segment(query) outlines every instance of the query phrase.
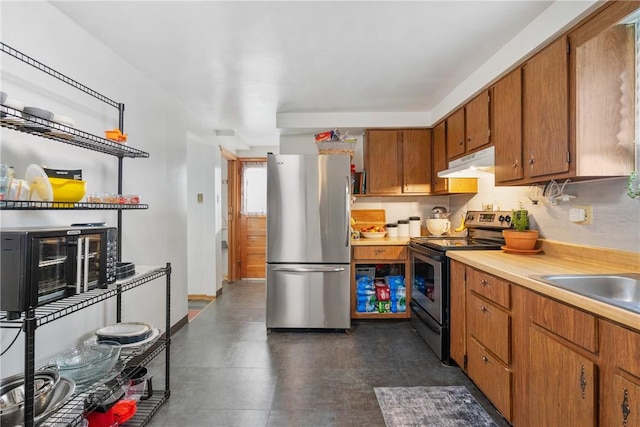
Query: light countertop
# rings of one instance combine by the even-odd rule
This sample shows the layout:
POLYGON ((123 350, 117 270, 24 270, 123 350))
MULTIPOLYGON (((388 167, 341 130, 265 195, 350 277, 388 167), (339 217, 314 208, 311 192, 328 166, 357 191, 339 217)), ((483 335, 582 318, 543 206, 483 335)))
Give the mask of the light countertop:
MULTIPOLYGON (((542 253, 533 255, 508 254, 500 250, 494 251, 447 251, 447 257, 456 260, 539 293, 584 310, 601 317, 609 319, 640 331, 640 315, 611 305, 526 277, 530 275, 561 274, 596 274, 619 273, 639 273, 638 264, 640 260, 640 254, 626 252, 622 254, 624 261, 616 265, 610 260, 619 258, 614 251, 602 249, 602 254, 598 257, 597 251, 593 254, 595 258, 578 259, 574 257, 562 257, 563 251, 558 247, 550 248, 542 253)), ((569 247, 569 256, 573 255, 569 247)))

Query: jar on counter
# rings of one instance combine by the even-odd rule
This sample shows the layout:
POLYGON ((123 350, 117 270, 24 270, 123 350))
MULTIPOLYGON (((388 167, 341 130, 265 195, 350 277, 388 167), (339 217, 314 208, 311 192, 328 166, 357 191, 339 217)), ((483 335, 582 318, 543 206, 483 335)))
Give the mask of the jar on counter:
POLYGON ((387 231, 387 236, 390 238, 397 238, 398 236, 398 224, 394 223, 390 223, 385 225, 385 227, 387 231))
POLYGON ((409 237, 409 220, 398 220, 398 237, 409 237))
POLYGON ((421 234, 420 221, 420 217, 418 216, 411 216, 413 217, 409 217, 409 236, 412 237, 419 237, 421 234))

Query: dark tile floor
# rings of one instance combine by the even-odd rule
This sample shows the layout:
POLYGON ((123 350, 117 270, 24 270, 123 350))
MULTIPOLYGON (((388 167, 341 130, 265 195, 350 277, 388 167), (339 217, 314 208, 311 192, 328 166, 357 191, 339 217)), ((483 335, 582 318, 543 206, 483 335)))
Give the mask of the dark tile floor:
MULTIPOLYGON (((381 322, 355 323, 352 333, 332 332, 273 332, 267 335, 265 325, 265 284, 261 281, 242 281, 224 285, 222 295, 173 337, 171 355, 171 397, 150 422, 151 427, 272 426, 384 426, 384 421, 376 400, 374 387, 450 385, 465 385, 501 427, 508 425, 486 399, 458 368, 442 365, 407 322, 381 322)), ((153 361, 154 385, 163 384, 161 356, 153 361)))

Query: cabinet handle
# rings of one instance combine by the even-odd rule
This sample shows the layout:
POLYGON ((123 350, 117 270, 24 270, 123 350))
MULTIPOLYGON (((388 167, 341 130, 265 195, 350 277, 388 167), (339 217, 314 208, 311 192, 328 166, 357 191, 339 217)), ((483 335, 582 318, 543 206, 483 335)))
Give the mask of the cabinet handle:
POLYGON ((484 362, 487 363, 489 362, 489 359, 485 356, 484 355, 481 357, 484 362))
POLYGON ((491 284, 490 282, 484 279, 481 279, 480 281, 483 286, 487 286, 491 284))
POLYGON ((535 159, 533 155, 532 154, 529 160, 529 164, 532 165, 535 163, 535 159))
POLYGON ((480 306, 480 310, 484 313, 490 312, 489 311, 486 306, 480 306))
POLYGON ((628 402, 628 390, 629 389, 625 388, 623 394, 623 401, 621 405, 623 420, 623 426, 626 427, 629 414, 630 414, 630 410, 628 402))
POLYGON ((519 167, 519 162, 517 158, 512 165, 513 168, 516 169, 519 167))
POLYGON ((378 254, 386 252, 385 249, 375 249, 374 252, 378 254))
POLYGON ((585 390, 586 390, 587 382, 585 376, 585 370, 584 365, 581 365, 580 382, 580 386, 582 394, 582 399, 584 400, 586 395, 585 390))
POLYGON ((460 146, 463 146, 464 142, 464 140, 460 140, 459 143, 460 146))

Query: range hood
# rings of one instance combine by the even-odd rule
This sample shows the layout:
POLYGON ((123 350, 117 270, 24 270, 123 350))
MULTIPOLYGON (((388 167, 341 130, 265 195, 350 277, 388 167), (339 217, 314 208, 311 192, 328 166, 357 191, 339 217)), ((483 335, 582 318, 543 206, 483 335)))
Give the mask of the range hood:
POLYGON ((493 173, 495 169, 495 150, 493 146, 487 148, 462 157, 449 162, 448 169, 438 172, 438 177, 443 178, 465 178, 480 177, 485 175, 488 173, 493 173))

